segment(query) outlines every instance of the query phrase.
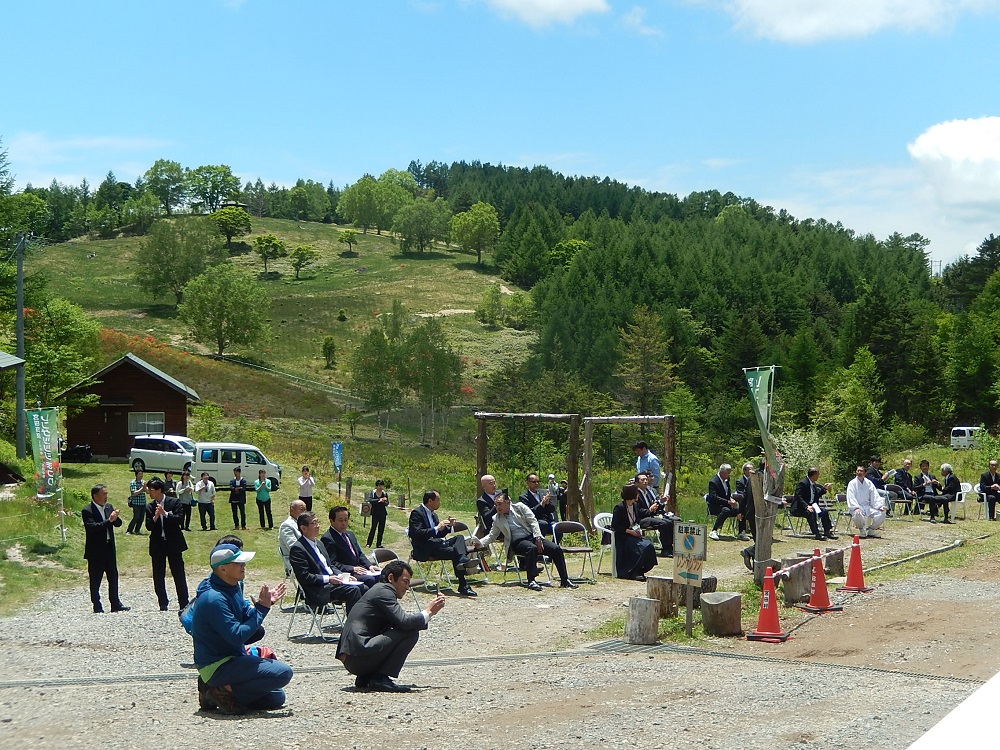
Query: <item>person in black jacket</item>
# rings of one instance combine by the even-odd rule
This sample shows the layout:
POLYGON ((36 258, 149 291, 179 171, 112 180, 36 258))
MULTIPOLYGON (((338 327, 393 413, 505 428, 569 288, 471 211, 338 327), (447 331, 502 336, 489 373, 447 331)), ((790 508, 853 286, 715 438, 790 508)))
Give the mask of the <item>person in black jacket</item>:
POLYGON ((372 549, 374 541, 375 547, 382 547, 383 538, 387 516, 387 510, 389 502, 389 498, 385 488, 385 481, 379 478, 375 484, 375 488, 367 494, 365 499, 369 503, 371 526, 367 540, 367 546, 372 549))
POLYGON ((491 530, 496 511, 495 498, 502 493, 497 489, 497 485, 495 477, 489 474, 484 474, 480 480, 480 486, 483 491, 476 501, 477 514, 485 532, 487 533, 491 530))
POLYGON ((408 534, 412 547, 414 559, 422 562, 432 560, 451 560, 458 583, 458 594, 469 597, 476 597, 476 593, 468 584, 465 573, 465 568, 469 561, 464 537, 459 536, 448 539, 443 538, 454 531, 455 519, 451 517, 441 522, 435 512, 440 506, 440 494, 435 490, 427 490, 424 494, 422 504, 412 510, 409 520, 408 534))
POLYGON ((538 521, 543 536, 551 537, 552 527, 556 520, 556 505, 557 499, 556 495, 547 489, 543 491, 540 487, 540 477, 533 473, 526 477, 527 489, 519 496, 518 501, 526 505, 532 512, 538 521))
POLYGON ((108 595, 112 612, 125 611, 130 609, 119 600, 119 582, 114 534, 114 527, 119 527, 123 524, 118 511, 107 502, 108 492, 106 485, 98 484, 91 488, 92 502, 80 511, 86 534, 84 557, 87 561, 92 604, 95 613, 104 613, 100 595, 101 580, 106 576, 108 583, 108 595))
POLYGON ((717 517, 708 538, 715 540, 721 539, 718 532, 723 526, 728 518, 739 515, 739 505, 732 495, 732 490, 729 481, 732 469, 731 465, 724 463, 720 467, 718 472, 709 482, 708 493, 706 497, 709 513, 717 517))
POLYGON ((146 505, 145 526, 149 534, 149 554, 151 558, 153 585, 161 611, 167 611, 169 603, 165 583, 166 568, 168 563, 175 587, 180 610, 187 606, 189 598, 184 566, 183 553, 188 547, 182 530, 184 515, 183 509, 178 499, 165 496, 163 480, 155 478, 147 483, 147 490, 150 500, 146 505))
POLYGON ((632 483, 622 487, 621 494, 622 502, 614 507, 612 514, 611 528, 614 535, 616 562, 616 574, 618 578, 644 581, 647 572, 656 566, 657 560, 654 544, 644 538, 639 521, 648 516, 648 512, 636 504, 640 489, 632 483))
POLYGON ((343 602, 348 613, 360 599, 364 588, 354 577, 347 573, 343 573, 331 563, 323 544, 319 540, 319 522, 315 514, 307 511, 299 515, 296 520, 301 535, 291 547, 289 553, 289 563, 309 606, 315 608, 334 602, 343 602))
POLYGON ((806 477, 799 481, 796 487, 790 511, 791 515, 798 517, 804 517, 807 521, 811 531, 817 541, 836 538, 828 511, 824 508, 818 505, 817 500, 831 488, 832 483, 820 484, 816 481, 820 475, 817 467, 810 467, 806 477), (823 533, 818 530, 822 523, 823 533))
POLYGON ((989 469, 981 475, 979 483, 981 493, 985 494, 988 510, 988 521, 996 521, 996 505, 1000 498, 1000 474, 998 474, 998 463, 995 459, 989 461, 989 469))

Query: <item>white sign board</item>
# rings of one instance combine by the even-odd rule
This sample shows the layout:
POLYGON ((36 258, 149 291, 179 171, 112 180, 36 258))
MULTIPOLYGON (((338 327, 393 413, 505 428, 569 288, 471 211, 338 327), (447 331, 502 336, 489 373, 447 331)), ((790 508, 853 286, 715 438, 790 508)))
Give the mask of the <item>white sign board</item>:
POLYGON ((675 583, 701 587, 703 565, 706 558, 706 542, 708 531, 707 525, 684 523, 674 523, 674 579, 675 583))

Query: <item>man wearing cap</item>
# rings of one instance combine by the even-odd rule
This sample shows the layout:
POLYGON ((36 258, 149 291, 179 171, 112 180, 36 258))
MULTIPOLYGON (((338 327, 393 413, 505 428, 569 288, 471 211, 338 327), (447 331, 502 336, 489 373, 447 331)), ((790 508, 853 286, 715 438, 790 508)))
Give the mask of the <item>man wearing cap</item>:
POLYGON ((320 526, 318 519, 314 513, 306 511, 298 515, 297 522, 301 536, 290 549, 289 562, 300 587, 305 595, 307 604, 314 608, 322 606, 334 601, 344 602, 348 614, 361 597, 365 589, 354 577, 335 568, 331 562, 323 545, 319 540, 320 526))
POLYGON ((412 568, 402 560, 392 560, 382 570, 381 581, 368 591, 348 617, 338 644, 336 657, 342 662, 349 673, 356 675, 355 685, 359 688, 382 692, 410 692, 410 686, 396 684, 392 678, 398 676, 409 654, 416 644, 420 630, 426 629, 430 619, 445 605, 445 597, 439 593, 421 613, 408 614, 398 602, 409 590, 412 568))
POLYGON ((165 489, 162 479, 155 478, 147 483, 147 490, 150 501, 147 505, 145 525, 149 533, 149 553, 151 560, 153 585, 161 611, 167 611, 169 602, 165 584, 165 575, 168 562, 175 587, 180 610, 188 605, 188 589, 184 567, 183 552, 188 548, 182 529, 184 516, 183 509, 178 499, 165 496, 165 489))
POLYGON ((251 603, 244 598, 240 583, 245 578, 245 565, 256 553, 244 551, 232 544, 222 544, 214 547, 209 557, 212 571, 208 588, 199 595, 193 618, 194 660, 206 689, 199 692, 200 706, 205 709, 217 707, 230 714, 242 713, 247 709, 267 710, 281 707, 285 701, 284 687, 292 677, 292 668, 280 661, 247 654, 243 646, 253 634, 258 631, 273 602, 280 600, 286 586, 281 582, 271 590, 265 583, 260 590, 257 600, 251 603))

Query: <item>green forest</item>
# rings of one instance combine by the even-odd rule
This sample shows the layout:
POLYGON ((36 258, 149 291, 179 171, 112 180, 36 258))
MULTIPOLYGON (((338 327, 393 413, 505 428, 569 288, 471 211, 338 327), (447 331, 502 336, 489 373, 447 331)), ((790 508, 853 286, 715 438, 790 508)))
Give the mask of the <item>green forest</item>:
MULTIPOLYGON (((507 357, 466 389, 472 374, 448 328, 433 323, 405 332, 393 329, 391 316, 351 343, 324 342, 328 366, 338 360, 343 384, 374 414, 402 406, 408 388, 435 424, 435 408, 462 405, 501 411, 676 414, 682 455, 689 466, 759 454, 758 441, 742 378, 742 367, 778 365, 772 430, 794 469, 828 455, 838 475, 874 452, 907 449, 942 441, 951 424, 996 425, 1000 419, 1000 240, 992 235, 933 277, 923 237, 901 230, 885 238, 863 235, 827 219, 799 218, 746 197, 714 191, 677 195, 647 191, 606 178, 565 176, 539 165, 531 169, 473 162, 418 162, 340 187, 304 179, 289 187, 237 179, 225 164, 189 168, 160 159, 134 184, 109 174, 99 186, 53 184, 14 191, 7 153, 0 150, 0 242, 10 249, 18 232, 30 232, 34 242, 143 237, 144 247, 190 245, 195 257, 188 267, 164 257, 160 266, 177 270, 163 289, 181 319, 198 307, 200 274, 221 278, 219 267, 241 253, 258 253, 265 272, 227 280, 247 296, 268 280, 268 259, 292 257, 296 280, 316 260, 316 249, 252 231, 252 222, 265 218, 333 225, 348 254, 362 237, 386 236, 410 264, 446 260, 523 293, 502 296, 498 284, 488 283, 476 310, 483 332, 524 328, 536 334, 523 356, 507 357), (196 217, 209 217, 215 227, 208 232, 173 229, 196 217), (415 348, 423 347, 428 363, 420 373, 414 369, 415 348), (397 380, 380 384, 358 373, 375 370, 397 380)), ((66 353, 97 336, 98 324, 54 300, 37 277, 29 290, 28 308, 47 311, 30 341, 37 359, 28 379, 48 398, 69 383, 49 382, 56 367, 75 383, 86 369, 66 353)), ((558 427, 548 434, 509 436, 503 450, 530 455, 542 441, 561 443, 558 427)), ((211 344, 269 360, 257 339, 236 334, 211 344)), ((8 262, 0 274, 5 311, 13 308, 13 270, 8 262)))

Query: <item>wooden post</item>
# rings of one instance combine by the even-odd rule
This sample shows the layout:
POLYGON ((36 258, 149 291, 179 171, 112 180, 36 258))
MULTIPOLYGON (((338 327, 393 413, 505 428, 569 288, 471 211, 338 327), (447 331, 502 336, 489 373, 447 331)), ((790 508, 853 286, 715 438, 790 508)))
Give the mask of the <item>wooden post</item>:
MULTIPOLYGON (((667 476, 674 475, 676 471, 675 440, 676 442, 675 420, 674 416, 664 416, 664 435, 663 458, 661 464, 661 468, 667 476)), ((672 491, 666 507, 666 511, 676 514, 678 501, 676 487, 673 487, 672 491)))
POLYGON ((754 500, 755 523, 756 527, 755 543, 755 559, 768 560, 772 555, 772 549, 774 522, 778 507, 764 499, 764 486, 762 474, 758 470, 750 474, 750 479, 754 500))
POLYGON ((842 577, 845 575, 844 552, 842 549, 834 548, 827 548, 824 552, 831 552, 835 553, 824 558, 824 574, 827 578, 842 577))
POLYGON ((487 420, 477 415, 476 420, 477 425, 476 446, 476 487, 474 491, 474 497, 478 497, 481 491, 480 484, 480 480, 482 476, 488 473, 487 462, 488 433, 487 428, 487 420))
POLYGON ((660 603, 659 616, 662 618, 671 617, 677 614, 677 597, 672 577, 656 576, 647 576, 647 597, 658 600, 660 603))
POLYGON ((589 421, 585 421, 584 426, 584 450, 581 487, 581 510, 584 515, 591 515, 591 521, 593 513, 589 513, 588 509, 594 507, 593 498, 593 488, 591 478, 593 458, 593 439, 594 427, 593 423, 589 421))
POLYGON ((743 635, 741 616, 742 612, 741 595, 735 592, 714 592, 701 595, 702 624, 707 635, 721 636, 743 635))
POLYGON ((755 558, 754 571, 754 580, 756 585, 761 588, 763 587, 763 578, 767 568, 770 567, 774 573, 781 569, 781 562, 772 558, 763 559, 755 558))
POLYGON ((351 496, 353 480, 352 476, 346 477, 345 486, 345 496, 346 502, 349 507, 350 504, 351 496))
POLYGON ((581 416, 575 413, 570 419, 568 440, 567 469, 567 514, 572 517, 568 520, 577 520, 583 523, 589 531, 593 531, 592 522, 592 514, 581 513, 581 498, 579 484, 579 464, 580 428, 581 416))
MULTIPOLYGON (((808 601, 810 596, 811 578, 811 566, 803 565, 790 572, 787 578, 782 577, 782 586, 786 604, 792 605, 808 601)), ((791 566, 801 561, 801 558, 782 558, 782 569, 786 570, 791 566)))
POLYGON ((656 643, 659 623, 659 613, 660 603, 656 600, 638 596, 629 598, 629 603, 625 631, 625 639, 627 643, 639 645, 652 645, 656 643))

